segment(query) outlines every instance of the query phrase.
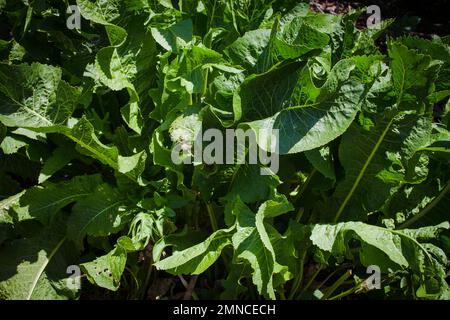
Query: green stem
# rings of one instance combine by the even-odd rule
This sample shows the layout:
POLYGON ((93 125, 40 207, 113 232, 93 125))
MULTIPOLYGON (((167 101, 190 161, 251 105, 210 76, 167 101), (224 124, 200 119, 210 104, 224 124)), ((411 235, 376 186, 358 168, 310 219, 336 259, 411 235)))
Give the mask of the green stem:
POLYGON ((317 288, 318 289, 319 289, 332 277, 340 270, 340 268, 334 271, 330 274, 321 282, 317 288))
MULTIPOLYGON (((130 275, 132 279, 133 280, 136 287, 139 292, 138 291, 139 295, 142 290, 142 287, 134 272, 128 267, 125 268, 125 269, 130 275)), ((124 281, 128 281, 127 278, 128 277, 123 277, 124 281)), ((133 299, 135 296, 134 291, 132 294, 133 299)), ((124 286, 127 287, 128 287, 128 285, 124 286)))
POLYGON ((352 288, 337 295, 330 298, 328 299, 331 300, 335 300, 340 299, 353 293, 359 289, 361 285, 359 283, 358 285, 352 288))
POLYGON ((218 230, 217 220, 216 219, 214 211, 212 207, 212 204, 210 203, 205 202, 206 206, 210 221, 211 225, 212 228, 214 232, 218 230))
POLYGON ((410 219, 406 221, 397 228, 399 229, 403 229, 408 227, 424 216, 432 210, 442 199, 449 190, 450 192, 450 183, 447 184, 447 185, 437 197, 428 205, 420 212, 414 216, 410 219))
POLYGON ((313 104, 308 104, 293 106, 286 108, 289 110, 301 109, 311 107, 315 107, 320 105, 320 103, 311 103, 313 104))
POLYGON ((202 97, 204 97, 206 95, 208 87, 208 79, 209 71, 207 67, 204 72, 204 86, 202 90, 202 97))
POLYGON ((236 11, 234 10, 233 1, 230 1, 231 12, 233 25, 237 33, 240 35, 240 34, 237 24, 235 14, 236 11))
POLYGON ((289 295, 289 300, 292 300, 295 296, 300 286, 303 279, 304 267, 304 262, 307 252, 307 250, 305 250, 302 255, 300 262, 300 268, 298 273, 295 279, 289 295))
POLYGON ((212 8, 210 20, 209 21, 208 30, 210 30, 212 26, 214 18, 216 7, 216 0, 214 0, 213 8, 212 8))
POLYGON ((149 285, 150 280, 153 268, 152 258, 151 260, 150 258, 148 269, 145 280, 144 285, 142 289, 141 295, 141 299, 144 300, 148 285, 149 285))
POLYGON ((298 210, 295 220, 298 224, 299 223, 304 213, 304 208, 302 207, 298 210))
POLYGON ((308 282, 302 290, 301 289, 300 295, 301 295, 306 291, 308 290, 311 285, 322 269, 322 268, 321 264, 318 269, 316 271, 312 276, 308 282))
POLYGON ((334 291, 346 281, 352 274, 351 270, 349 270, 343 274, 331 287, 327 289, 322 298, 323 299, 328 299, 334 291))

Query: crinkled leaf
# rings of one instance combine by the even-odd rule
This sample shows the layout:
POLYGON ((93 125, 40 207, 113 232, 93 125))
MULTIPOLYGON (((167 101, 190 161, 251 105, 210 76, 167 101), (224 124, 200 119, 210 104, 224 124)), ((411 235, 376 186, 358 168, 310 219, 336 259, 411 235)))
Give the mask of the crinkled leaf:
POLYGON ((61 169, 69 163, 76 156, 76 152, 72 147, 66 146, 61 146, 56 149, 51 156, 47 159, 43 165, 40 173, 38 179, 38 183, 42 183, 47 180, 55 173, 61 169))
POLYGON ((74 298, 78 288, 73 285, 73 280, 69 279, 69 275, 66 271, 71 262, 73 255, 69 255, 70 259, 67 259, 69 253, 66 244, 66 240, 63 236, 57 237, 48 232, 43 231, 40 237, 14 240, 4 245, 0 252, 0 262, 2 267, 0 269, 0 296, 2 299, 15 300, 49 300, 72 299, 74 298))
POLYGON ((160 45, 166 50, 175 52, 180 49, 187 45, 192 39, 193 33, 193 29, 192 20, 188 19, 177 23, 169 27, 164 29, 152 28, 151 31, 153 37, 157 42, 160 45))
POLYGON ((25 192, 20 199, 20 210, 24 210, 30 218, 36 218, 44 224, 48 223, 54 216, 57 212, 66 206, 82 198, 90 196, 101 182, 101 177, 98 175, 93 175, 91 176, 78 176, 67 182, 55 183, 47 183, 42 186, 33 187, 25 192))
POLYGON ((282 272, 286 269, 275 261, 276 256, 264 223, 266 211, 264 207, 259 209, 256 215, 238 198, 234 204, 233 213, 236 217, 236 231, 233 235, 232 239, 232 243, 235 250, 234 256, 237 261, 243 260, 249 263, 253 270, 252 278, 253 282, 257 287, 259 293, 271 299, 275 299, 275 294, 273 280, 274 274, 282 272))
POLYGON ((124 206, 124 198, 118 191, 106 184, 100 184, 92 194, 80 200, 74 205, 73 212, 68 222, 68 237, 75 242, 78 246, 82 246, 82 241, 86 235, 97 236, 106 236, 119 231, 128 220, 129 213, 124 206))
POLYGON ((118 244, 112 251, 105 255, 101 256, 94 260, 80 265, 82 269, 87 275, 90 281, 103 288, 114 291, 118 290, 122 274, 125 268, 127 257, 127 251, 118 244))
POLYGON ((260 130, 279 130, 279 153, 284 154, 301 152, 318 148, 335 139, 346 131, 355 118, 364 100, 366 92, 365 86, 361 83, 347 79, 354 67, 352 60, 343 60, 332 70, 327 81, 323 86, 315 102, 303 104, 298 98, 296 90, 302 86, 302 81, 298 82, 295 75, 286 74, 286 70, 272 71, 272 76, 270 72, 258 79, 248 83, 245 88, 240 94, 245 100, 241 98, 243 111, 248 113, 254 109, 259 109, 258 113, 262 118, 267 114, 271 117, 246 123, 256 132, 260 146, 271 145, 266 141, 261 140, 259 134, 260 130), (292 86, 285 82, 292 78, 292 86), (247 98, 250 89, 255 91, 247 98), (264 96, 260 93, 262 87, 264 96), (280 78, 274 78, 275 74, 280 78), (251 96, 252 102, 248 101, 251 96), (254 87, 257 84, 259 88, 254 87))
POLYGON ((2 104, 2 108, 0 112, 0 121, 7 126, 37 128, 49 128, 66 123, 68 119, 72 114, 78 99, 78 91, 61 79, 62 73, 61 68, 36 63, 29 65, 25 64, 17 65, 12 65, 0 64, 0 100, 2 104))
POLYGON ((168 271, 175 274, 200 274, 210 267, 219 257, 223 248, 231 244, 231 233, 234 228, 232 228, 225 230, 219 230, 215 232, 204 241, 196 245, 182 251, 176 251, 169 257, 160 261, 155 264, 156 268, 168 271))

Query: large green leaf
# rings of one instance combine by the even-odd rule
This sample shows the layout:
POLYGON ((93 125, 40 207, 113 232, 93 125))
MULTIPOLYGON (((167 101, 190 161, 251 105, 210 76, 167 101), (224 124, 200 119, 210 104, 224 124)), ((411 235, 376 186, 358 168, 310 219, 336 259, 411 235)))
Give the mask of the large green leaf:
POLYGON ((20 197, 23 195, 24 191, 9 197, 0 201, 0 244, 11 237, 15 221, 15 218, 11 211, 15 207, 19 206, 20 197))
MULTIPOLYGON (((355 123, 343 136, 339 150, 339 157, 345 171, 345 179, 339 183, 329 205, 330 211, 335 210, 334 217, 335 221, 342 219, 365 219, 366 215, 382 208, 393 192, 404 183, 415 181, 417 174, 426 176, 426 172, 410 172, 412 168, 408 168, 408 161, 420 147, 420 140, 414 138, 423 137, 429 133, 425 124, 427 117, 422 118, 412 115, 400 114, 392 119, 377 117, 371 128, 365 128, 355 123)), ((414 166, 413 170, 424 170, 423 165, 419 163, 414 166)))
POLYGON ((83 116, 71 129, 67 128, 60 128, 59 131, 63 133, 72 140, 76 142, 80 152, 92 157, 122 173, 140 184, 145 184, 145 183, 141 176, 145 167, 145 163, 147 156, 145 150, 128 157, 120 156, 116 146, 108 146, 102 143, 99 139, 92 124, 83 116))
POLYGON ((4 154, 12 154, 16 153, 20 149, 25 146, 28 146, 27 140, 20 137, 8 136, 3 139, 3 140, 0 145, 0 147, 2 150, 4 154))
MULTIPOLYGON (((378 255, 369 251, 378 249, 381 252, 386 255, 389 260, 395 263, 399 266, 408 266, 408 262, 402 253, 401 247, 396 235, 388 230, 374 226, 369 225, 359 222, 349 222, 336 225, 317 225, 313 226, 311 236, 312 243, 322 250, 334 253, 337 256, 346 256, 348 248, 348 243, 351 232, 354 232, 356 237, 362 241, 362 244, 360 256, 366 266, 370 265, 376 261, 370 259, 375 256, 377 257, 376 263, 384 268, 387 262, 383 264, 383 261, 378 259, 378 255)), ((382 269, 387 271, 387 268, 382 269)))
POLYGON ((304 3, 300 3, 280 20, 274 22, 271 30, 267 29, 261 29, 249 31, 226 48, 226 52, 232 61, 245 67, 252 72, 264 72, 277 63, 284 60, 299 58, 315 50, 319 51, 325 47, 329 41, 329 37, 324 33, 318 27, 309 21, 315 21, 307 18, 308 8, 304 3))
POLYGON ((128 220, 129 213, 124 205, 124 197, 115 189, 106 184, 102 184, 97 186, 96 190, 90 195, 78 201, 73 208, 73 212, 68 222, 68 229, 67 231, 69 239, 73 240, 77 245, 82 246, 82 241, 86 235, 97 236, 106 236, 121 230, 123 226, 128 220))
POLYGON ((47 159, 42 167, 41 171, 38 178, 38 183, 42 183, 47 180, 55 173, 61 169, 69 163, 76 155, 74 148, 69 146, 61 146, 56 149, 51 156, 47 159))
POLYGON ((287 272, 287 268, 276 262, 276 255, 272 246, 270 238, 278 241, 282 238, 275 229, 269 227, 268 232, 264 223, 264 219, 280 215, 293 210, 292 205, 283 197, 267 201, 261 205, 256 215, 237 197, 232 200, 231 213, 235 216, 236 222, 231 228, 218 230, 201 243, 180 251, 176 251, 169 257, 158 262, 154 265, 159 269, 163 269, 175 274, 200 274, 212 265, 220 256, 222 249, 232 243, 234 250, 234 259, 238 262, 243 261, 248 262, 253 270, 252 278, 260 293, 275 300, 275 294, 273 280, 274 275, 278 273, 283 274, 287 272))
POLYGON ((391 63, 393 85, 397 95, 397 108, 414 108, 414 105, 419 105, 415 108, 424 108, 420 104, 429 92, 431 83, 436 75, 436 70, 437 64, 431 64, 432 60, 430 56, 419 53, 417 51, 409 49, 405 46, 396 42, 392 41, 389 44, 389 55, 392 59, 392 65, 391 63), (405 104, 407 106, 400 106, 401 103, 405 104))
POLYGON ((193 33, 193 28, 192 21, 189 19, 177 23, 165 29, 151 28, 151 32, 153 37, 158 44, 166 50, 175 52, 180 49, 187 45, 192 39, 193 33))
POLYGON ((265 146, 269 142, 259 139, 259 131, 273 132, 278 129, 279 137, 279 153, 284 154, 301 152, 318 148, 335 139, 346 131, 355 118, 365 98, 366 89, 363 84, 353 80, 349 80, 350 73, 355 67, 353 60, 342 60, 334 67, 316 99, 311 102, 304 101, 299 95, 303 82, 303 78, 297 79, 297 75, 289 73, 296 69, 289 65, 284 69, 274 70, 266 74, 244 82, 240 92, 242 109, 245 115, 254 111, 262 119, 246 123, 257 135, 260 146, 265 146))
POLYGON ((153 79, 152 75, 148 70, 153 67, 156 55, 155 44, 147 27, 143 27, 147 17, 139 15, 127 17, 123 20, 117 20, 122 4, 116 1, 110 2, 98 1, 94 3, 84 0, 78 0, 81 14, 87 19, 105 26, 111 45, 98 50, 94 66, 89 64, 86 75, 94 79, 98 85, 104 85, 116 91, 127 89, 130 99, 128 104, 121 109, 122 116, 129 127, 140 134, 143 126, 143 118, 142 111, 148 107, 149 100, 147 94, 153 79))
POLYGON ((271 33, 271 29, 260 29, 256 30, 253 30, 246 33, 241 37, 236 40, 236 41, 226 48, 225 52, 230 58, 234 63, 240 65, 244 67, 249 71, 255 71, 256 66, 263 63, 261 60, 265 58, 264 52, 268 46, 271 33))
POLYGON ((187 249, 180 251, 176 251, 169 257, 156 263, 155 266, 159 269, 164 270, 176 274, 199 274, 203 272, 207 269, 219 258, 223 248, 231 244, 231 234, 235 227, 229 229, 216 231, 204 241, 187 249))
POLYGON ((109 166, 117 170, 118 168, 117 160, 118 156, 118 149, 114 146, 107 146, 100 141, 95 132, 93 125, 84 117, 77 122, 73 128, 64 128, 63 133, 72 140, 76 142, 79 147, 79 151, 98 160, 104 164, 109 166))
POLYGON ((37 128, 50 128, 59 125, 64 125, 72 114, 78 99, 78 91, 61 79, 62 73, 61 68, 36 63, 29 65, 25 64, 19 65, 14 65, 0 64, 0 100, 2 107, 0 114, 0 121, 7 126, 37 128))
POLYGON ((274 51, 272 54, 277 60, 290 59, 295 59, 315 49, 322 49, 329 43, 329 37, 325 34, 321 32, 314 26, 307 23, 303 17, 296 17, 292 19, 285 19, 281 20, 280 27, 276 35, 272 40, 272 45, 270 49, 274 51))
POLYGON ((80 265, 82 269, 86 274, 89 280, 99 286, 110 290, 115 291, 119 288, 122 274, 125 269, 127 257, 127 251, 118 244, 114 249, 107 254, 99 257, 93 261, 84 263, 80 265))
POLYGON ((278 273, 283 273, 287 271, 285 266, 280 265, 276 260, 276 255, 268 234, 264 221, 266 216, 273 216, 285 213, 293 209, 288 205, 273 209, 273 204, 264 203, 259 209, 256 215, 237 197, 233 207, 233 213, 236 217, 236 231, 233 235, 232 239, 232 243, 235 250, 235 259, 247 261, 253 269, 252 280, 257 287, 259 293, 272 299, 275 299, 275 295, 273 279, 274 275, 278 273))
MULTIPOLYGON (((390 46, 390 54, 392 58, 392 81, 395 100, 379 111, 384 111, 384 115, 374 115, 369 111, 360 117, 360 125, 354 123, 348 132, 343 136, 339 151, 339 158, 345 170, 345 179, 338 185, 330 206, 334 211, 334 221, 354 219, 363 219, 368 214, 381 209, 392 194, 404 183, 417 183, 426 179, 427 173, 427 157, 417 152, 433 140, 430 114, 421 115, 426 111, 426 98, 432 87, 430 81, 432 77, 433 68, 430 57, 408 49, 402 45, 391 41, 390 46)), ((375 97, 375 101, 382 107, 385 103, 379 92, 375 97)), ((388 79, 384 79, 383 82, 390 83, 388 79)))
POLYGON ((57 212, 69 204, 86 197, 91 196, 98 185, 102 181, 100 175, 93 175, 91 176, 79 176, 72 179, 71 181, 59 183, 47 183, 42 186, 33 187, 25 192, 20 198, 20 206, 17 210, 22 212, 22 215, 26 214, 29 218, 35 218, 47 225, 57 212))
POLYGON ((2 267, 0 269, 0 298, 14 300, 54 300, 74 298, 76 293, 79 288, 72 286, 73 281, 69 279, 69 275, 66 271, 73 257, 66 247, 66 239, 62 236, 57 237, 50 232, 44 230, 41 235, 33 238, 14 240, 4 245, 0 251, 0 262, 2 267))
POLYGON ((275 188, 281 183, 276 175, 261 175, 262 168, 257 165, 239 165, 233 174, 229 192, 227 193, 226 198, 231 200, 238 196, 244 203, 251 203, 259 201, 263 201, 273 195, 275 188))

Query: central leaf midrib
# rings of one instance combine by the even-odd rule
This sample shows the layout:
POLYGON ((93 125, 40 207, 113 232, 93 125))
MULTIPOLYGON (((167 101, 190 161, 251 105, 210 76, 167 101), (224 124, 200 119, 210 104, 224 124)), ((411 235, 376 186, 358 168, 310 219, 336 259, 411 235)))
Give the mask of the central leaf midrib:
POLYGON ((85 231, 87 227, 91 225, 92 221, 94 220, 100 215, 106 211, 118 205, 119 204, 123 203, 123 200, 119 200, 121 201, 118 201, 109 206, 108 206, 100 211, 96 214, 90 219, 87 222, 83 227, 78 234, 78 236, 82 235, 84 231, 85 231))
POLYGON ((26 300, 30 300, 33 294, 38 282, 46 268, 52 259, 53 257, 65 241, 67 237, 63 237, 60 241, 52 251, 46 260, 39 269, 35 278, 33 279, 32 284, 28 293, 26 297, 26 300))
POLYGON ((44 206, 33 209, 30 209, 30 212, 34 213, 48 208, 65 201, 69 199, 74 198, 74 200, 79 197, 82 197, 90 195, 92 193, 81 193, 77 194, 74 194, 63 198, 50 203, 44 206))
POLYGON ((379 138, 372 151, 367 159, 364 164, 356 179, 346 197, 339 208, 334 219, 334 223, 337 223, 345 208, 355 192, 361 181, 364 175, 375 155, 385 138, 390 129, 391 126, 394 120, 394 116, 389 122, 379 138))
MULTIPOLYGON (((106 157, 88 144, 85 143, 71 134, 67 132, 64 134, 82 147, 86 149, 95 155, 99 160, 102 159, 107 165, 111 166, 114 170, 118 171, 118 165, 112 160, 108 157, 106 157)), ((127 177, 136 182, 136 178, 129 172, 125 173, 124 173, 127 177)))
POLYGON ((103 159, 104 162, 109 165, 116 170, 118 169, 118 167, 110 158, 106 156, 106 158, 104 155, 93 148, 88 144, 83 142, 81 139, 79 139, 71 134, 70 133, 66 133, 66 137, 67 136, 74 141, 84 148, 91 152, 99 158, 99 159, 103 159))
MULTIPOLYGON (((22 107, 31 114, 36 116, 41 119, 49 125, 53 125, 53 123, 49 120, 40 114, 35 111, 24 104, 18 101, 11 96, 8 97, 13 101, 13 102, 22 107)), ((34 98, 34 92, 33 94, 33 100, 34 98)))

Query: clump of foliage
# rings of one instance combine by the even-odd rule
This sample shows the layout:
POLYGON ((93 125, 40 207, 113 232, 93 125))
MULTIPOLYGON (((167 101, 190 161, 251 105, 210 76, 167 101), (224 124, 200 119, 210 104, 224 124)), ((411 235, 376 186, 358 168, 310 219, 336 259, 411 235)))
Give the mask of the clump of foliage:
POLYGON ((33 0, 0 2, 0 299, 64 299, 112 297, 139 299, 154 296, 173 298, 188 291, 195 299, 330 299, 370 297, 376 299, 448 299, 450 189, 449 38, 387 37, 387 51, 381 52, 376 42, 392 21, 388 20, 372 28, 360 29, 354 27, 363 9, 340 16, 309 12, 308 4, 295 1, 236 0, 178 1, 150 0, 76 1, 82 17, 80 30, 66 27, 68 1, 33 0), (280 129, 280 171, 276 174, 260 175, 260 164, 175 165, 169 157, 180 133, 188 144, 197 128, 280 129), (369 289, 367 267, 375 265, 381 270, 381 290, 369 289), (70 266, 80 266, 82 279, 71 276, 70 266))

